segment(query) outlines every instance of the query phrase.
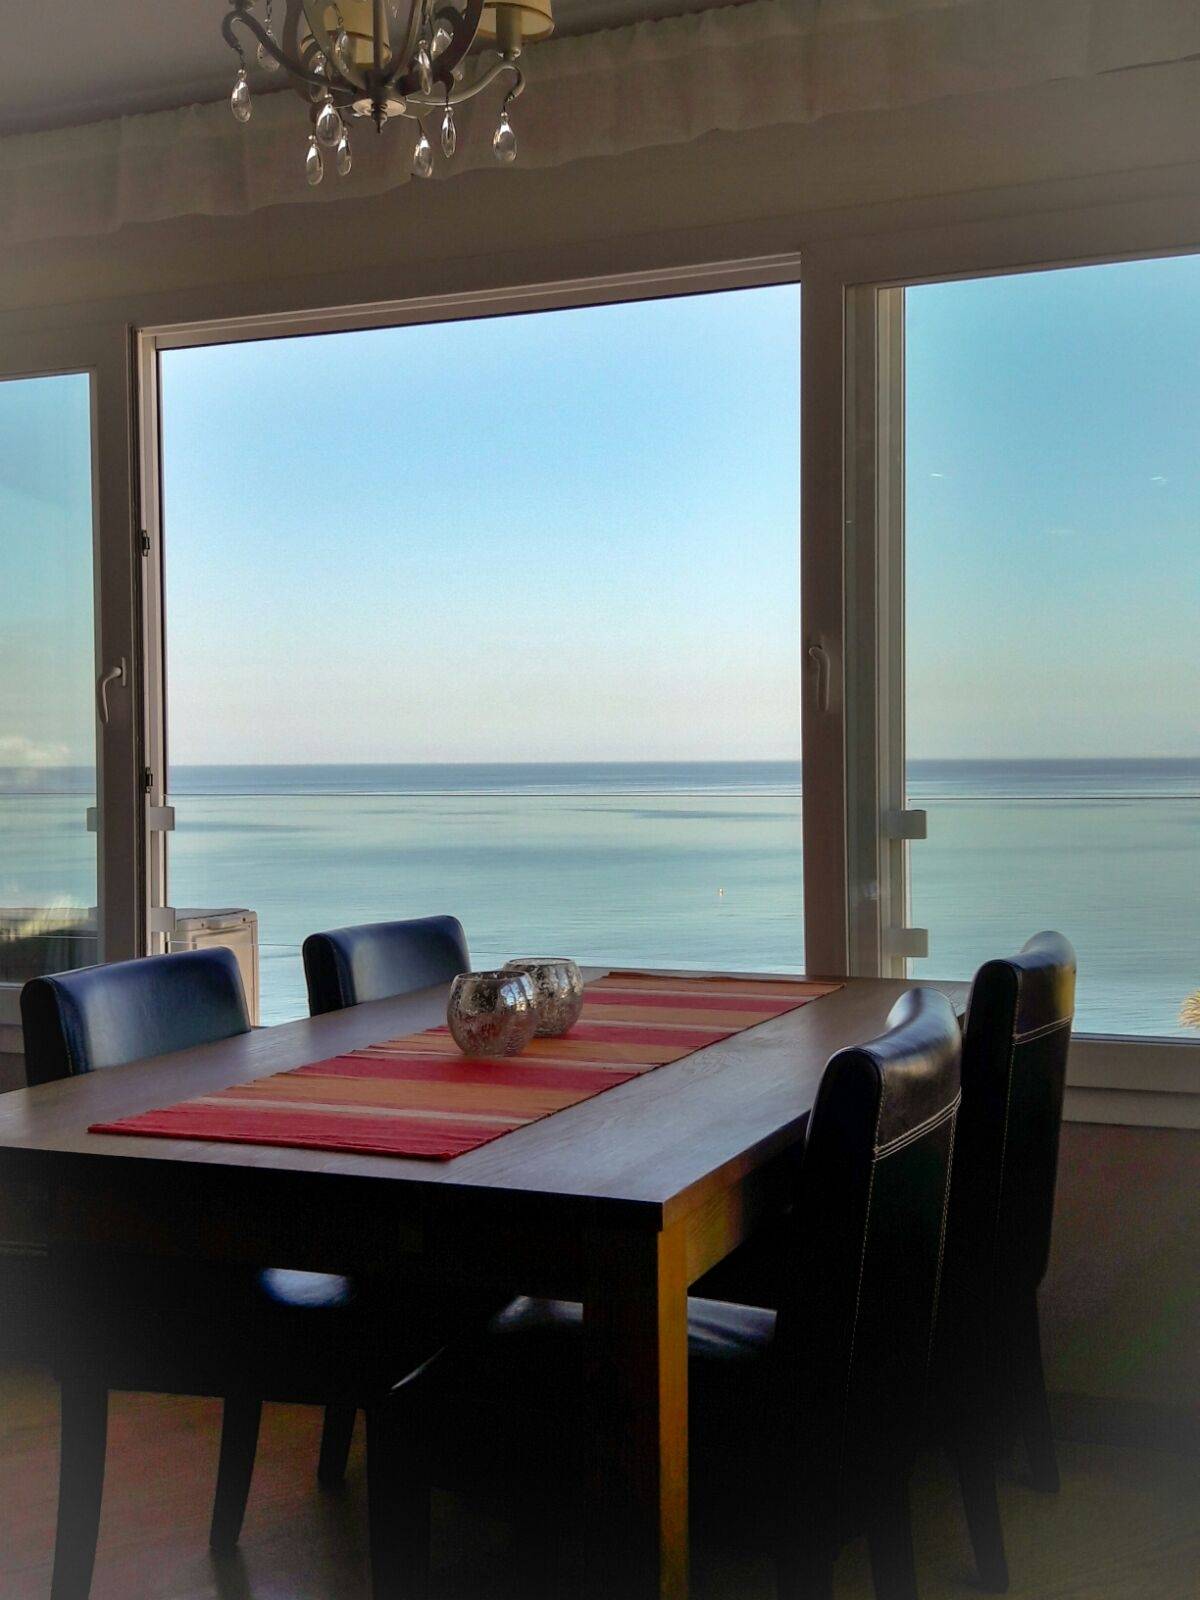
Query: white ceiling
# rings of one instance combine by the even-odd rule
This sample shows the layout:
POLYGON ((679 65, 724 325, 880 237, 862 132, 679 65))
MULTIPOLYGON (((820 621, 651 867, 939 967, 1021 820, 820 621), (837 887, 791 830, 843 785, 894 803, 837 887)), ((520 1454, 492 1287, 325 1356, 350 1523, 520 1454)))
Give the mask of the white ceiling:
MULTIPOLYGON (((227 8, 223 0, 46 0, 24 9, 19 29, 20 47, 0 50, 0 134, 74 125, 113 116, 163 109, 224 97, 231 82, 230 54, 219 29, 227 8)), ((560 33, 583 33, 638 20, 701 10, 742 0, 555 0, 560 33)))

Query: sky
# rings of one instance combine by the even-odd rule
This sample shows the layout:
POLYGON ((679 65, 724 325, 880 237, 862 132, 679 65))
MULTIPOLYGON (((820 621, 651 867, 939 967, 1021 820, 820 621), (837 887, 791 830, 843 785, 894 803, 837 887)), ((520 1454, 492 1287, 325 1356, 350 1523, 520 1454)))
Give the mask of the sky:
POLYGON ((163 356, 164 497, 172 763, 799 759, 799 296, 788 288, 173 352, 163 356))
MULTIPOLYGON (((169 352, 162 359, 170 756, 174 763, 797 759, 799 752, 799 289, 782 287, 616 306, 169 352)), ((919 287, 907 291, 907 711, 909 755, 920 759, 1200 756, 1200 256, 919 287)), ((0 766, 91 761, 93 753, 88 379, 70 376, 0 384, 0 766)))
POLYGON ((906 542, 907 734, 909 755, 928 758, 1200 757, 1200 256, 921 286, 906 292, 906 542))

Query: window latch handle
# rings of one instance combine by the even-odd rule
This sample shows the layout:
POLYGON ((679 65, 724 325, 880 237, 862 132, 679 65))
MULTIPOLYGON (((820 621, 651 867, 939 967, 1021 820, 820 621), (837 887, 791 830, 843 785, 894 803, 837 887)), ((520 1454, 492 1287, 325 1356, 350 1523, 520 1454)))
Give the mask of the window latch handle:
POLYGON ((828 712, 830 708, 830 694, 831 664, 828 652, 821 644, 813 644, 808 647, 808 657, 815 670, 815 694, 817 709, 821 712, 828 712))
POLYGON ((127 683, 127 668, 125 658, 120 658, 118 662, 100 677, 97 684, 97 709, 101 724, 107 726, 110 720, 110 713, 108 699, 109 684, 118 683, 124 688, 127 683))

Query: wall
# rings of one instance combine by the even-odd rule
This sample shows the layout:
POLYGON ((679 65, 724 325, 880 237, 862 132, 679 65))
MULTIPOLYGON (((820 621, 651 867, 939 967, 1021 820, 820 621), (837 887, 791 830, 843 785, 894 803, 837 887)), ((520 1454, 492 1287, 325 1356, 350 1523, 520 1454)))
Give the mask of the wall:
MULTIPOLYGON (((1200 62, 868 116, 834 119, 806 128, 721 137, 623 159, 531 172, 478 173, 369 200, 281 207, 242 218, 194 218, 124 230, 107 238, 7 246, 0 261, 0 334, 79 323, 159 323, 495 287, 805 249, 844 237, 887 246, 908 234, 971 226, 977 269, 1042 260, 1038 219, 1119 206, 1129 230, 1114 237, 1111 220, 1097 229, 1098 251, 1200 242, 1200 62)), ((1200 1134, 1073 1123, 1064 1132, 1055 1248, 1043 1298, 1050 1385, 1065 1394, 1136 1406, 1194 1406, 1200 1399, 1198 1304, 1200 1134)))
MULTIPOLYGON (((1153 1416, 1162 1409, 1190 1416, 1190 1430, 1181 1415, 1173 1421, 1195 1439, 1200 1418, 1200 1135, 1193 1131, 1068 1124, 1063 1131, 1052 1256, 1042 1295, 1045 1352, 1050 1386, 1060 1394, 1123 1402, 1128 1416, 1153 1416)), ((1078 1419, 1084 1410, 1077 1404, 1062 1411, 1078 1419)))
POLYGON ((25 1085, 23 1056, 21 1052, 21 1037, 19 1028, 0 1024, 0 1094, 25 1085))

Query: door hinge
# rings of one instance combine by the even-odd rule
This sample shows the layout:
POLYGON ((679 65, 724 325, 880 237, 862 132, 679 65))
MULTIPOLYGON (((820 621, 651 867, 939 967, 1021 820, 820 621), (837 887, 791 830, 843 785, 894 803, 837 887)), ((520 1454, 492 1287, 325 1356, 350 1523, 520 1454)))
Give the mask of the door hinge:
POLYGON ((144 791, 148 793, 152 790, 154 783, 154 775, 150 767, 143 768, 143 785, 144 791))
POLYGON ((142 557, 148 557, 151 550, 151 542, 150 537, 147 531, 141 529, 140 536, 140 549, 142 557))
POLYGON ((883 954, 912 959, 926 959, 929 953, 929 934, 927 929, 906 927, 900 928, 895 927, 883 929, 883 954))
POLYGON ((919 841, 927 839, 927 812, 922 809, 896 809, 886 813, 884 819, 884 835, 889 841, 919 841))

